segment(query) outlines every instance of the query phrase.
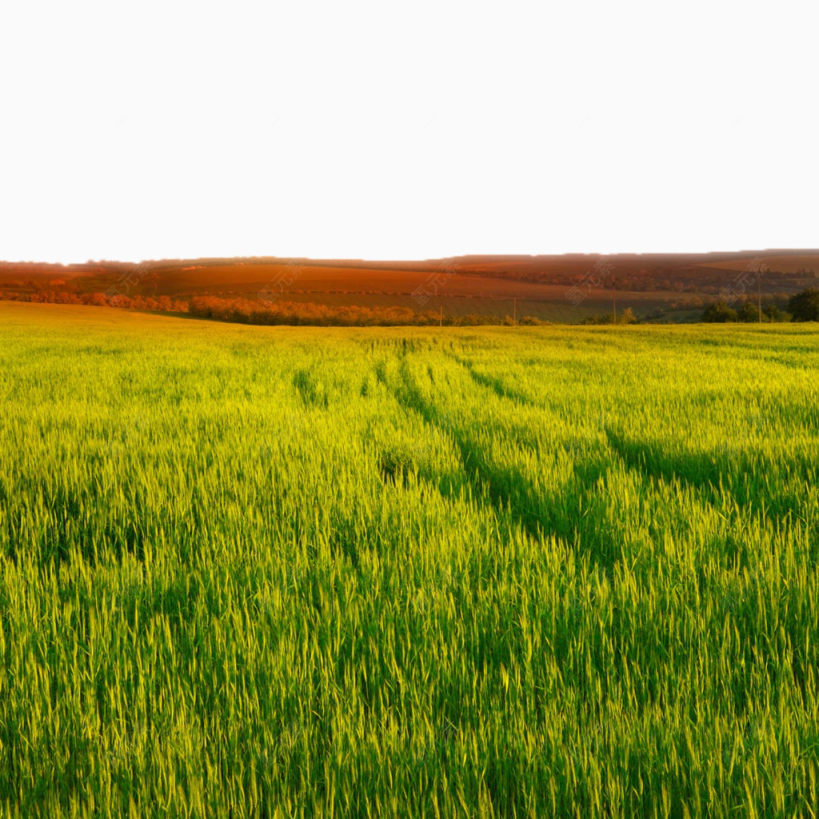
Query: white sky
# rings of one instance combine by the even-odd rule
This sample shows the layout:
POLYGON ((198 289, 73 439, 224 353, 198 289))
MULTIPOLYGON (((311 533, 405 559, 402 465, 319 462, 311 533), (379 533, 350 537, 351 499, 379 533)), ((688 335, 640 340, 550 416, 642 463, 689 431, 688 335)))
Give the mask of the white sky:
POLYGON ((0 259, 81 260, 246 255, 376 258, 425 258, 468 253, 667 251, 819 246, 819 142, 816 2, 530 2, 422 1, 158 2, 1 0, 0 9, 0 259))

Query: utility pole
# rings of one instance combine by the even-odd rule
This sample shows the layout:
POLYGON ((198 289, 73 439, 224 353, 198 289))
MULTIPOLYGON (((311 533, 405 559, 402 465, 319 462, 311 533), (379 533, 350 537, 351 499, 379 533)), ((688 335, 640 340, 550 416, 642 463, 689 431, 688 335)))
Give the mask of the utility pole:
POLYGON ((517 326, 517 297, 514 297, 513 302, 513 322, 514 326, 517 326))
POLYGON ((439 327, 443 327, 443 305, 441 302, 440 308, 439 327))
POLYGON ((758 318, 760 324, 763 320, 762 316, 761 293, 761 280, 762 266, 760 265, 757 269, 757 280, 758 302, 758 318))

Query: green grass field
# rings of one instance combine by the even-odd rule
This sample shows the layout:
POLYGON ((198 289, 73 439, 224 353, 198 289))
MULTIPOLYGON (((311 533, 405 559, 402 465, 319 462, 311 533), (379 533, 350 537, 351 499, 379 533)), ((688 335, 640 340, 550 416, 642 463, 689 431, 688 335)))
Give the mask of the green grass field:
POLYGON ((5 815, 480 815, 815 816, 819 799, 819 332, 816 325, 431 329, 343 329, 246 327, 90 308, 0 303, 0 806, 5 815))

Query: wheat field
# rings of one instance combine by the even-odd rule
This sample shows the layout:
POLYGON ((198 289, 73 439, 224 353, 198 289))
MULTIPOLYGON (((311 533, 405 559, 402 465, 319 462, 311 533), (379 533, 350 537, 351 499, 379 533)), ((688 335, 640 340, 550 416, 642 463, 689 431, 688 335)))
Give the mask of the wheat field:
POLYGON ((0 305, 0 802, 1 815, 342 816, 815 816, 819 802, 819 332, 817 325, 353 329, 244 327, 92 308, 7 303, 0 305))

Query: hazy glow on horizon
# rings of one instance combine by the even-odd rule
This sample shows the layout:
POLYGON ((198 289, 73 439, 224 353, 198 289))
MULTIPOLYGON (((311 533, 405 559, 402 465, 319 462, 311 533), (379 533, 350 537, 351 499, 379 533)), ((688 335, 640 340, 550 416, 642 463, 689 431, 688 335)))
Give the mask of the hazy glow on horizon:
POLYGON ((0 259, 59 261, 238 255, 310 256, 316 258, 425 258, 472 253, 513 253, 722 250, 817 246, 819 162, 815 48, 817 13, 811 2, 574 3, 506 2, 221 2, 49 2, 10 0, 0 8, 0 259))

